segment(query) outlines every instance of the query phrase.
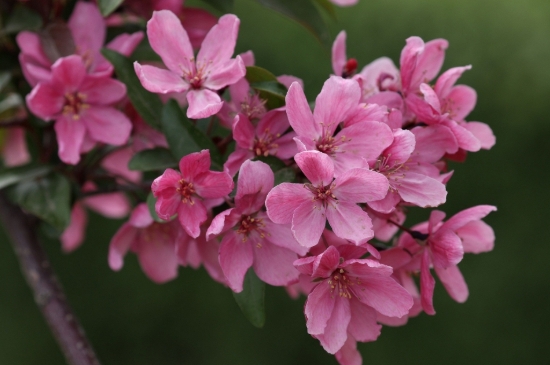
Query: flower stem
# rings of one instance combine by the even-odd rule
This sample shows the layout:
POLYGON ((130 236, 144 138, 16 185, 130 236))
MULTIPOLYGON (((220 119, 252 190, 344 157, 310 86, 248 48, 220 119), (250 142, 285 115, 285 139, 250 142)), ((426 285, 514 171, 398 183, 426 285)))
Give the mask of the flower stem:
POLYGON ((96 365, 100 364, 79 322, 69 306, 64 293, 55 275, 45 252, 41 246, 35 233, 37 220, 23 213, 20 208, 8 201, 4 194, 0 190, 0 221, 9 237, 27 282, 33 293, 35 301, 47 322, 69 365, 96 365))

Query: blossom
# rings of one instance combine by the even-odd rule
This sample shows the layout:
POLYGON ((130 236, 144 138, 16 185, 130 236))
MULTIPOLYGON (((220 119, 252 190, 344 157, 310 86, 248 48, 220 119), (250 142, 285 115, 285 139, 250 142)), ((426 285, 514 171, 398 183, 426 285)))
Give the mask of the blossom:
POLYGON ((25 129, 21 127, 14 127, 5 129, 5 135, 3 139, 4 146, 0 146, 0 149, 5 166, 10 167, 22 165, 30 162, 31 158, 25 139, 25 129))
POLYGON ((187 116, 194 119, 205 118, 215 114, 221 109, 223 102, 216 91, 236 82, 244 76, 246 71, 243 61, 239 56, 231 58, 235 45, 240 21, 235 15, 229 14, 222 16, 214 27, 208 32, 195 59, 188 35, 183 28, 179 19, 169 10, 155 11, 147 24, 147 33, 151 46, 156 53, 160 55, 168 70, 134 62, 134 68, 144 88, 152 92, 165 94, 171 92, 186 92, 188 104, 187 116))
POLYGON ((356 204, 382 199, 386 194, 389 185, 387 179, 379 173, 363 168, 355 168, 347 171, 334 179, 334 164, 329 156, 318 151, 306 151, 296 154, 295 161, 311 183, 303 184, 283 183, 270 190, 266 200, 267 214, 272 221, 279 224, 285 224, 292 223, 292 231, 297 241, 305 247, 311 247, 317 244, 325 227, 327 219, 335 234, 339 237, 350 240, 356 244, 361 244, 373 237, 371 217, 356 204))
MULTIPOLYGON (((96 76, 111 76, 114 67, 101 55, 100 50, 104 45, 106 34, 106 27, 105 22, 96 4, 80 1, 76 4, 67 24, 74 42, 74 54, 79 55, 83 58, 87 72, 96 76)), ((33 86, 42 81, 48 81, 51 76, 50 66, 57 60, 48 58, 37 33, 23 31, 18 34, 16 38, 17 43, 21 50, 19 60, 26 79, 33 86)), ((109 43, 105 47, 116 51, 126 56, 130 55, 143 37, 142 31, 131 34, 122 34, 116 37, 109 43)), ((69 56, 63 54, 60 56, 69 56)))
POLYGON ((242 291, 244 277, 248 269, 252 266, 259 278, 269 284, 277 286, 287 285, 298 278, 298 273, 292 265, 298 254, 304 255, 308 250, 299 245, 293 237, 289 225, 275 225, 262 209, 267 194, 274 185, 274 174, 268 165, 260 161, 249 161, 244 162, 240 168, 235 199, 235 207, 222 212, 215 217, 206 233, 206 238, 209 239, 214 236, 223 235, 220 247, 219 256, 220 265, 232 290, 236 292, 242 291))
POLYGON ((296 144, 293 140, 296 134, 292 131, 285 133, 290 127, 286 113, 284 110, 275 109, 268 112, 261 118, 256 127, 251 122, 245 115, 240 114, 236 116, 233 125, 233 137, 237 143, 237 147, 234 152, 229 155, 227 161, 224 165, 224 169, 232 176, 236 173, 243 162, 248 159, 262 156, 266 157, 271 155, 283 160, 292 158, 297 152, 296 144))
POLYGON ((377 312, 390 317, 404 317, 413 304, 410 294, 391 277, 392 268, 370 259, 360 259, 354 254, 354 250, 348 250, 349 245, 336 247, 330 246, 322 254, 296 260, 294 264, 301 273, 309 276, 318 283, 308 296, 304 311, 306 317, 308 333, 320 340, 321 344, 327 352, 333 354, 340 350, 349 339, 364 342, 376 340, 380 333, 381 326, 376 323, 376 316, 377 312))
POLYGON ((167 168, 162 175, 154 180, 151 189, 157 200, 155 206, 156 212, 163 220, 170 220, 173 215, 178 214, 179 221, 187 233, 193 238, 197 238, 200 233, 200 225, 207 220, 207 211, 202 199, 214 199, 224 197, 233 190, 233 181, 227 173, 223 172, 210 171, 210 153, 207 149, 200 152, 192 153, 181 158, 179 164, 180 172, 167 168))
POLYGON ((119 271, 123 266, 123 258, 130 250, 136 253, 142 269, 151 280, 158 283, 162 283, 173 279, 177 276, 178 262, 178 258, 176 254, 176 243, 178 234, 181 229, 177 221, 173 221, 166 223, 160 223, 153 221, 146 204, 142 202, 134 209, 128 222, 124 223, 110 241, 108 259, 109 265, 112 270, 119 271))
POLYGON ((298 136, 295 138, 299 151, 317 150, 329 156, 333 162, 336 177, 351 168, 364 167, 364 161, 375 160, 385 148, 391 144, 392 138, 391 129, 384 123, 373 121, 360 121, 344 127, 335 136, 334 134, 340 123, 355 115, 360 107, 359 103, 361 92, 359 85, 353 80, 348 80, 332 75, 325 83, 316 100, 315 108, 313 114, 310 109, 301 86, 297 83, 292 84, 286 96, 286 108, 290 124, 298 136))
POLYGON ((80 159, 80 153, 87 140, 94 142, 100 142, 118 146, 127 143, 131 129, 131 123, 123 113, 111 106, 126 95, 126 86, 119 81, 109 78, 92 77, 86 74, 86 68, 81 56, 72 55, 57 60, 52 67, 52 76, 50 81, 39 82, 25 99, 30 110, 39 117, 46 120, 55 120, 54 128, 59 146, 59 156, 62 161, 69 164, 77 164, 80 159))

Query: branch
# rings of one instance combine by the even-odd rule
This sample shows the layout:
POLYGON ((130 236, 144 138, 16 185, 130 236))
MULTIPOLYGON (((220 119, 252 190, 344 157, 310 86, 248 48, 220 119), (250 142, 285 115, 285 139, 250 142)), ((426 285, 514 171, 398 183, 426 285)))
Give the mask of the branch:
POLYGON ((66 299, 63 291, 50 265, 49 261, 36 236, 36 220, 23 213, 20 208, 10 203, 1 190, 0 193, 0 220, 10 239, 26 280, 32 291, 36 303, 40 309, 61 349, 69 365, 96 365, 100 364, 76 317, 73 313, 66 299))

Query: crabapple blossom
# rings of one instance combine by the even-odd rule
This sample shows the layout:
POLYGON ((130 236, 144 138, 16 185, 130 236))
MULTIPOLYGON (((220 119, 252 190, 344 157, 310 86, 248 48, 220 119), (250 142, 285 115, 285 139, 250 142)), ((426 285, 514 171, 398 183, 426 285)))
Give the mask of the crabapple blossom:
POLYGON ((243 280, 248 269, 252 266, 259 278, 269 284, 277 286, 287 285, 298 278, 298 273, 291 263, 297 258, 297 254, 304 255, 308 250, 304 247, 299 245, 293 237, 289 225, 274 224, 262 209, 268 192, 272 189, 274 182, 274 174, 268 165, 260 161, 249 161, 244 162, 240 168, 235 199, 235 207, 222 212, 215 217, 206 233, 206 238, 209 239, 214 236, 223 235, 220 246, 219 259, 221 267, 232 290, 238 292, 243 291, 243 280))
POLYGON ((55 120, 54 128, 56 133, 59 146, 59 156, 62 161, 69 164, 78 164, 81 151, 87 141, 105 143, 117 146, 125 144, 128 140, 132 126, 126 115, 111 106, 126 95, 126 86, 119 81, 105 77, 92 77, 87 74, 84 62, 80 56, 73 55, 59 59, 53 64, 51 80, 38 83, 26 98, 29 109, 37 116, 47 121, 55 120))
POLYGON ((187 110, 187 117, 195 119, 205 118, 218 113, 224 103, 216 91, 236 82, 247 73, 241 57, 231 58, 235 45, 240 21, 236 16, 229 14, 222 16, 214 27, 208 32, 195 59, 191 44, 187 33, 174 13, 168 10, 154 11, 152 18, 147 22, 147 34, 152 48, 162 59, 168 70, 134 62, 134 68, 144 88, 152 92, 165 94, 171 92, 186 93, 189 106, 187 110))
POLYGON ((297 241, 305 247, 311 247, 317 244, 326 224, 327 219, 335 234, 339 237, 349 240, 358 245, 363 243, 373 237, 371 217, 356 204, 379 200, 387 194, 388 182, 384 176, 376 172, 363 168, 350 169, 334 179, 335 168, 332 159, 327 155, 318 151, 307 151, 298 153, 295 157, 295 161, 310 182, 306 184, 283 183, 270 190, 266 200, 267 214, 272 221, 279 224, 285 224, 292 223, 292 231, 297 241))
POLYGON ((233 181, 227 173, 223 172, 210 171, 210 153, 207 149, 200 152, 192 153, 181 158, 179 164, 180 172, 170 169, 166 169, 162 176, 156 178, 153 182, 151 189, 156 199, 155 210, 159 217, 165 220, 170 220, 173 215, 178 214, 178 219, 185 231, 193 238, 197 238, 200 233, 200 226, 207 220, 207 210, 203 200, 221 198, 233 191, 233 181))

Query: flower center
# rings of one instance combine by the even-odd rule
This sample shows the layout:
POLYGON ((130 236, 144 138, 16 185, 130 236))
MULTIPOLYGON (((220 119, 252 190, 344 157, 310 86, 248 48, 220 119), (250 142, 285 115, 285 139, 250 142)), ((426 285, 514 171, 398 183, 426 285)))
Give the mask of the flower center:
MULTIPOLYGON (((182 77, 188 81, 192 89, 201 89, 205 79, 207 75, 206 71, 206 67, 208 62, 201 64, 195 64, 191 70, 183 70, 182 77)), ((196 60, 192 59, 190 60, 193 62, 196 60)))
POLYGON ((352 140, 351 139, 347 139, 344 135, 339 138, 336 138, 331 135, 324 133, 322 137, 315 141, 316 142, 316 146, 319 151, 332 156, 338 151, 341 143, 352 140))
MULTIPOLYGON (((279 144, 273 143, 274 137, 279 139, 280 134, 275 135, 275 136, 270 133, 267 129, 261 138, 255 138, 253 147, 252 148, 253 152, 258 156, 263 156, 267 157, 270 153, 270 152, 278 147, 279 144)), ((276 152, 275 150, 270 154, 275 154, 276 152)))
POLYGON ((335 291, 340 297, 351 299, 351 292, 348 288, 356 284, 360 285, 361 281, 356 277, 354 282, 351 277, 347 273, 344 269, 340 268, 333 272, 331 276, 328 281, 328 285, 330 286, 331 298, 334 298, 335 291))
POLYGON ((193 206, 194 202, 192 199, 192 195, 196 192, 194 188, 193 183, 185 181, 186 180, 182 179, 178 181, 179 185, 179 187, 175 189, 180 193, 182 203, 188 203, 193 206))
MULTIPOLYGON (((264 229, 265 225, 262 218, 255 218, 251 216, 243 216, 239 225, 237 232, 243 236, 241 241, 246 242, 248 239, 249 235, 255 231, 259 234, 260 238, 264 239, 267 235, 264 229)), ((258 242, 258 248, 261 248, 261 244, 258 242)))
POLYGON ((314 186, 310 184, 305 184, 305 185, 313 194, 313 200, 316 201, 318 200, 327 203, 334 200, 337 202, 337 197, 332 193, 332 189, 334 189, 334 185, 332 182, 332 184, 325 186, 314 186))
POLYGON ((64 115, 71 115, 74 120, 80 119, 80 112, 84 110, 89 108, 89 104, 85 103, 87 95, 79 92, 75 92, 71 93, 65 93, 65 104, 63 107, 62 111, 64 115))
POLYGON ((405 164, 406 162, 402 163, 398 163, 391 166, 388 163, 390 156, 381 156, 376 162, 373 170, 378 172, 386 176, 390 183, 390 189, 394 192, 395 188, 391 186, 392 183, 397 183, 406 176, 406 172, 408 168, 405 164))
POLYGON ((240 104, 241 108, 241 112, 247 116, 250 120, 254 119, 261 118, 266 112, 265 106, 266 100, 262 99, 256 94, 249 96, 248 95, 247 99, 240 104))

